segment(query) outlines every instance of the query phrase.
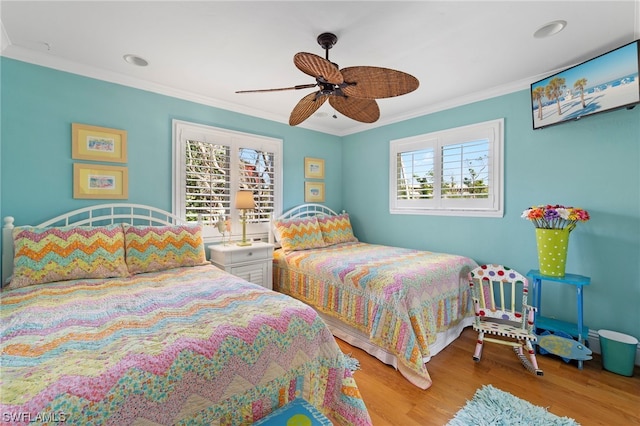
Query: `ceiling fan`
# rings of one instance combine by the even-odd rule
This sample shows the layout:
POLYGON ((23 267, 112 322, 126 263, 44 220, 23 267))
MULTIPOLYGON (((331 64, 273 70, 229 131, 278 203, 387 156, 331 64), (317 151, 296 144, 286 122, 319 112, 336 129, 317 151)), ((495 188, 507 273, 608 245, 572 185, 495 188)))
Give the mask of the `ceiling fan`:
POLYGON ((337 36, 331 33, 322 33, 317 38, 317 42, 325 50, 326 58, 307 52, 299 52, 294 55, 294 64, 300 70, 316 79, 316 83, 298 85, 291 87, 268 89, 235 91, 238 93, 248 93, 293 90, 312 88, 317 86, 319 90, 303 97, 290 113, 289 124, 293 126, 300 124, 321 107, 327 99, 332 107, 340 113, 357 121, 368 123, 373 123, 379 119, 380 113, 378 105, 375 99, 393 97, 409 93, 417 89, 420 82, 412 75, 399 71, 387 68, 368 66, 356 66, 339 69, 337 64, 330 62, 328 51, 337 43, 337 36))

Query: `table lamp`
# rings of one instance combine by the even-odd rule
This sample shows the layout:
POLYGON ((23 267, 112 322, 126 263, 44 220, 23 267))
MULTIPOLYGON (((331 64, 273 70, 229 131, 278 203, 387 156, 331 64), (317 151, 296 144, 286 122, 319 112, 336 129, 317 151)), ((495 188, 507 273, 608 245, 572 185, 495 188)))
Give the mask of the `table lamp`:
POLYGON ((255 203, 252 191, 246 190, 241 190, 236 193, 235 209, 242 209, 241 223, 242 221, 242 240, 236 244, 242 246, 248 246, 252 243, 246 239, 246 209, 255 209, 255 203))

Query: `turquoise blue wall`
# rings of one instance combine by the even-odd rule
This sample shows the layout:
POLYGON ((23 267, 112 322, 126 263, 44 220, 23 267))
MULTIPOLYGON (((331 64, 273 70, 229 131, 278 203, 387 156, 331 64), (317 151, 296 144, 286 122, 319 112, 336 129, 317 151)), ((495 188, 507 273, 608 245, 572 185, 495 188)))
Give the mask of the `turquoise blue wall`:
MULTIPOLYGON (((352 217, 355 234, 365 241, 467 255, 480 263, 502 263, 524 272, 537 268, 537 256, 533 224, 519 217, 523 210, 535 204, 562 204, 586 208, 592 216, 589 222, 579 224, 570 235, 567 272, 590 276, 593 282, 584 292, 585 322, 592 329, 606 328, 640 337, 640 107, 602 114, 536 131, 531 130, 528 90, 518 92, 436 113, 349 136, 343 138, 343 205, 352 217), (395 215, 389 213, 388 189, 389 183, 389 141, 396 139, 503 117, 505 122, 505 213, 503 218, 483 218, 395 215)), ((576 310, 575 287, 543 282, 543 315, 575 321, 576 310)))
MULTIPOLYGON (((583 207, 591 213, 592 221, 580 224, 571 235, 568 262, 568 272, 592 276, 592 285, 585 290, 585 320, 592 329, 607 328, 640 337, 640 109, 607 113, 537 131, 532 131, 527 90, 341 138, 290 126, 8 59, 1 57, 1 85, 0 216, 15 215, 17 224, 37 223, 69 210, 93 204, 91 200, 72 199, 71 122, 77 122, 128 130, 129 201, 171 210, 171 119, 178 119, 284 139, 284 209, 303 203, 303 160, 306 156, 326 159, 326 191, 328 207, 350 211, 356 235, 365 241, 465 254, 480 262, 502 262, 525 272, 537 266, 533 226, 519 216, 530 204, 557 203, 583 207), (501 218, 478 218, 390 215, 388 207, 389 140, 499 118, 505 117, 505 216, 501 218)), ((543 314, 571 321, 575 313, 575 291, 552 283, 544 283, 543 314)))
POLYGON ((146 204, 169 210, 172 206, 171 180, 172 118, 283 139, 284 154, 284 207, 288 208, 304 202, 304 156, 326 158, 326 202, 333 208, 340 208, 342 201, 341 141, 339 137, 306 130, 169 97, 13 60, 2 57, 1 92, 2 111, 1 214, 15 216, 17 224, 34 224, 69 210, 95 204, 96 200, 74 200, 72 194, 71 124, 75 122, 127 130, 128 142, 129 202, 146 204))

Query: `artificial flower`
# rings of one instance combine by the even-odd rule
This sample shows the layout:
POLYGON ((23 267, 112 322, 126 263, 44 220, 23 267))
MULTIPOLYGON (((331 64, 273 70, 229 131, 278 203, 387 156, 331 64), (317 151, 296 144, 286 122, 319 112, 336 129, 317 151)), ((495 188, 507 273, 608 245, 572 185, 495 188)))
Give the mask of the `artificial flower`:
POLYGON ((542 205, 531 207, 523 211, 521 217, 532 221, 536 228, 551 229, 565 229, 573 230, 578 222, 587 222, 590 218, 589 213, 584 209, 572 207, 567 207, 560 205, 542 205))

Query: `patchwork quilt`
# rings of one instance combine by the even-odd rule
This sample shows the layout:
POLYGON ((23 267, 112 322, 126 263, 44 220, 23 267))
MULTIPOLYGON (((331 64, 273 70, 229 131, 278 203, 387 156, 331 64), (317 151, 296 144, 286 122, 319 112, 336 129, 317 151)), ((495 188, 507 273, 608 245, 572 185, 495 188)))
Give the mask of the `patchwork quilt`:
POLYGON ((435 342, 437 333, 456 325, 463 319, 474 314, 468 293, 467 273, 478 265, 472 260, 463 256, 356 242, 349 242, 322 248, 289 252, 278 250, 275 255, 274 266, 274 288, 313 306, 320 312, 337 318, 367 335, 372 343, 395 354, 399 363, 398 369, 410 382, 424 389, 431 385, 431 379, 423 359, 430 356, 429 345, 435 342))
POLYGON ((0 328, 0 424, 15 424, 132 425, 172 425, 177 424, 238 425, 251 424, 297 398, 306 400, 337 424, 352 425, 370 425, 371 421, 343 355, 326 326, 313 309, 294 299, 247 282, 209 265, 140 274, 127 278, 73 280, 37 285, 5 291, 1 295, 0 328))

